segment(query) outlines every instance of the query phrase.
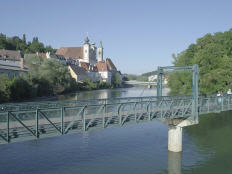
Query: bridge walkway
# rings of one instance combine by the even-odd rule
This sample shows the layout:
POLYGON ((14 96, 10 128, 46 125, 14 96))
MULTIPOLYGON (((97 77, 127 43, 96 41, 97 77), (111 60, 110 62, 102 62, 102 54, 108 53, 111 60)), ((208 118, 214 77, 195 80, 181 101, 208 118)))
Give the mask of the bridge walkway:
MULTIPOLYGON (((132 124, 149 121, 158 120, 164 121, 170 119, 180 118, 185 119, 194 119, 192 112, 192 108, 193 100, 191 96, 164 96, 160 97, 141 97, 121 98, 107 99, 91 100, 69 101, 43 102, 28 102, 24 103, 0 105, 0 143, 6 143, 53 136, 76 132, 86 131, 94 129, 105 128, 113 126, 123 126, 128 124, 132 124)), ((203 114, 231 110, 232 106, 232 96, 228 95, 222 97, 220 101, 215 95, 205 97, 201 96, 199 98, 199 105, 198 110, 199 114, 203 114)))

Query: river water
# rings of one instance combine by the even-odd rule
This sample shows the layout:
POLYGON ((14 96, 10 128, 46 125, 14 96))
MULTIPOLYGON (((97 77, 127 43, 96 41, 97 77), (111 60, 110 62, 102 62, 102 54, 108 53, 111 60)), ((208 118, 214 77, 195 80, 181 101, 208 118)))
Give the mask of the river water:
MULTIPOLYGON (((163 123, 156 121, 131 125, 120 127, 114 127, 105 129, 89 131, 84 133, 74 134, 36 140, 0 145, 0 174, 151 174, 170 173, 195 174, 228 174, 232 174, 232 112, 225 112, 218 114, 210 114, 200 116, 200 124, 184 128, 183 135, 183 153, 171 153, 167 151, 168 139, 167 135, 168 131, 168 127, 163 123)), ((84 92, 59 97, 60 100, 71 99, 75 100, 80 99, 124 97, 145 96, 155 95, 155 89, 148 89, 140 87, 131 88, 113 89, 84 92)))

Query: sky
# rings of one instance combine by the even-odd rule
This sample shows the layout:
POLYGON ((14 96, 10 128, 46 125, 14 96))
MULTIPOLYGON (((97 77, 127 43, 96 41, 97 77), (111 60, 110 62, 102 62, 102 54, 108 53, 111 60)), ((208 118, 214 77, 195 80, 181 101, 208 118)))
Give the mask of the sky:
POLYGON ((0 0, 0 32, 9 36, 21 36, 25 33, 28 41, 32 40, 34 36, 38 37, 40 41, 57 49, 61 47, 80 46, 84 43, 87 31, 90 40, 95 41, 97 46, 102 39, 104 50, 104 58, 109 57, 122 73, 139 74, 151 71, 156 70, 158 66, 171 66, 173 61, 172 54, 179 53, 187 48, 191 44, 196 42, 197 38, 201 37, 208 33, 223 32, 232 28, 232 1, 228 0, 155 0, 0 0))

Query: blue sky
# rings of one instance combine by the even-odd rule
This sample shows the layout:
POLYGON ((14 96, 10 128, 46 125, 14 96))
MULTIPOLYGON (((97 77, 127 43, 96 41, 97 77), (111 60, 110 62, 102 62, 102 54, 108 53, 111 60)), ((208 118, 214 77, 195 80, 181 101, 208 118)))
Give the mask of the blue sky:
POLYGON ((188 47, 191 43, 195 43, 196 39, 203 36, 207 33, 211 33, 229 30, 232 26, 232 14, 231 9, 232 5, 232 1, 220 0, 191 0, 162 0, 158 1, 154 0, 64 0, 0 0, 0 32, 10 36, 21 36, 25 33, 29 41, 34 36, 38 36, 40 41, 57 48, 64 46, 81 46, 88 31, 90 40, 94 40, 98 45, 100 40, 103 40, 104 53, 104 57, 110 57, 118 68, 124 73, 131 73, 138 74, 154 70, 159 66, 171 65, 172 61, 172 53, 179 53, 188 47))

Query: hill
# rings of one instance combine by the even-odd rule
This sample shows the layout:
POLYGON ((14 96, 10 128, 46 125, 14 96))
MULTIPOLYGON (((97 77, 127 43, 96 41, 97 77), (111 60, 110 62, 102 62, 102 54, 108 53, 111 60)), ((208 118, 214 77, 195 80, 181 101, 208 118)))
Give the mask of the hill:
POLYGON ((41 41, 40 43, 38 37, 34 37, 32 40, 27 42, 25 33, 22 37, 23 38, 17 37, 19 36, 8 37, 5 35, 1 33, 0 34, 0 49, 13 50, 19 50, 23 52, 21 53, 29 53, 44 52, 48 52, 55 53, 56 50, 54 49, 50 46, 45 46, 41 41))

